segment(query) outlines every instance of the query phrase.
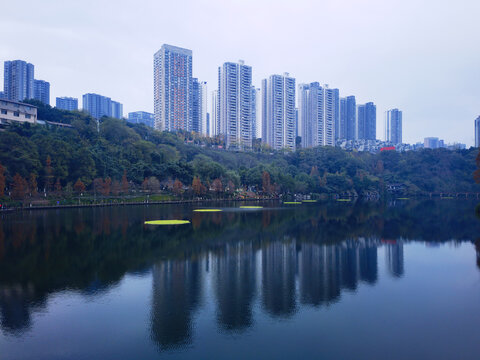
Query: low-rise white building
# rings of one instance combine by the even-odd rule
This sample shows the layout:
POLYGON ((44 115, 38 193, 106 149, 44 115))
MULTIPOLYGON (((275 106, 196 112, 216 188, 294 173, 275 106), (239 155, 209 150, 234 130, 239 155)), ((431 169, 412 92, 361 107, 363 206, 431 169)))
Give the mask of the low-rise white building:
POLYGON ((26 122, 36 124, 37 120, 37 107, 32 105, 14 101, 4 99, 0 99, 0 125, 7 125, 13 122, 26 122))

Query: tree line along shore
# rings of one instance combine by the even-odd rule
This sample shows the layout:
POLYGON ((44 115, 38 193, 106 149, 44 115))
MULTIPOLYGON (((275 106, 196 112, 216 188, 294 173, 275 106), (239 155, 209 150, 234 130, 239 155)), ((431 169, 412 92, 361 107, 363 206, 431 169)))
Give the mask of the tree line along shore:
POLYGON ((259 144, 250 152, 236 152, 223 150, 221 138, 205 138, 194 133, 176 132, 160 132, 141 124, 131 124, 119 119, 103 118, 98 122, 86 113, 65 111, 37 103, 39 118, 69 126, 17 124, 8 125, 0 131, 0 203, 9 205, 36 206, 85 204, 103 202, 144 202, 207 199, 283 198, 306 197, 317 199, 335 196, 345 197, 418 196, 433 194, 480 193, 480 154, 477 148, 462 150, 428 149, 407 152, 385 151, 375 154, 364 152, 350 152, 334 147, 299 148, 295 151, 275 151, 259 144))

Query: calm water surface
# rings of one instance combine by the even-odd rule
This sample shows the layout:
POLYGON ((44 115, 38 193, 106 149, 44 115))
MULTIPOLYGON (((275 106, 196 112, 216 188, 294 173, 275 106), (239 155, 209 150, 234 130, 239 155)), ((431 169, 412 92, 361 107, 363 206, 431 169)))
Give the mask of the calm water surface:
POLYGON ((0 215, 0 359, 374 359, 480 359, 480 220, 474 217, 474 202, 444 200, 437 201, 378 203, 321 203, 290 206, 266 202, 262 210, 241 210, 238 203, 221 203, 222 213, 193 213, 191 205, 129 207, 38 211, 0 215), (156 219, 190 219, 190 225, 160 227, 145 226, 143 221, 156 219))

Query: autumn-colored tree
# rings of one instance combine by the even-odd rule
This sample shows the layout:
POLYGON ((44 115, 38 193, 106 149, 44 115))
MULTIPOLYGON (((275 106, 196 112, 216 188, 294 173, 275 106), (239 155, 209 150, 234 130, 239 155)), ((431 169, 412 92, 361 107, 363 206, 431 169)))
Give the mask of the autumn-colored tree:
POLYGON ((177 179, 176 179, 173 185, 173 191, 176 195, 180 195, 183 189, 183 185, 182 182, 177 179))
POLYGON ((312 166, 310 174, 311 177, 319 177, 319 173, 318 168, 317 166, 312 166))
POLYGON ((38 189, 37 191, 38 186, 37 181, 37 175, 34 173, 30 173, 29 182, 29 191, 31 195, 32 196, 36 196, 38 193, 38 189))
POLYGON ((27 189, 27 185, 28 187, 27 181, 19 174, 17 172, 13 179, 12 186, 12 193, 11 195, 13 199, 20 200, 24 200, 27 189))
POLYGON ((221 180, 218 178, 216 178, 212 183, 212 188, 214 192, 218 195, 223 191, 223 186, 221 180))
POLYGON ((48 191, 52 190, 54 178, 53 172, 53 168, 51 164, 52 162, 50 156, 47 156, 45 170, 45 187, 47 190, 48 191))
POLYGON ((142 189, 143 191, 147 191, 148 189, 148 179, 146 178, 144 178, 144 181, 142 183, 142 189))
POLYGON ((6 184, 5 177, 5 167, 3 167, 0 163, 0 197, 3 196, 4 196, 4 192, 6 184))
POLYGON ((75 184, 74 183, 74 188, 75 192, 79 193, 79 194, 84 192, 86 188, 83 182, 79 179, 78 178, 75 184))
POLYGON ((124 170, 123 175, 121 181, 121 190, 124 194, 128 193, 129 187, 128 181, 127 179, 126 170, 124 170))
POLYGON ((262 175, 262 189, 264 194, 270 194, 272 190, 270 174, 266 171, 264 171, 262 175))
POLYGON ((321 187, 325 187, 327 184, 327 172, 325 172, 323 176, 319 178, 319 184, 321 187))
POLYGON ((192 188, 194 192, 197 196, 204 194, 206 190, 205 186, 202 183, 198 177, 194 177, 193 181, 192 182, 192 188))
POLYGON ((121 185, 119 181, 115 180, 114 180, 112 184, 112 186, 111 191, 113 195, 118 196, 121 190, 121 185))
POLYGON ((384 164, 382 160, 378 160, 376 165, 375 172, 378 174, 382 174, 384 170, 384 164))
POLYGON ((103 189, 102 193, 104 196, 108 196, 110 194, 111 190, 112 179, 110 177, 106 177, 103 184, 103 189))
POLYGON ((229 194, 233 194, 235 190, 235 183, 234 185, 233 181, 229 180, 227 185, 227 189, 229 194))
POLYGON ((57 177, 57 179, 55 183, 55 192, 59 194, 62 190, 61 181, 60 183, 60 178, 57 177))
POLYGON ((103 183, 103 179, 101 178, 96 178, 95 180, 94 178, 93 185, 95 193, 99 193, 102 194, 103 192, 103 188, 104 184, 103 183))

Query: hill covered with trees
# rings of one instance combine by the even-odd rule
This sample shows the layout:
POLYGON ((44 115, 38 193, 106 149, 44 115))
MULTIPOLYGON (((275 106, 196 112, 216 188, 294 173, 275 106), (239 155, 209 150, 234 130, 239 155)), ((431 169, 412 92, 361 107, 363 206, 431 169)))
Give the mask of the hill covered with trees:
POLYGON ((96 191, 105 195, 125 193, 132 190, 170 193, 175 195, 218 196, 228 193, 230 197, 240 192, 264 196, 276 196, 280 194, 320 194, 360 195, 370 193, 384 194, 395 184, 400 184, 400 191, 410 195, 432 193, 480 192, 480 187, 473 179, 478 149, 451 151, 440 149, 400 153, 393 151, 386 151, 376 154, 346 151, 331 147, 300 149, 294 152, 274 151, 258 146, 254 152, 233 152, 219 149, 220 139, 202 138, 193 134, 160 132, 143 125, 131 124, 123 120, 103 118, 98 128, 96 120, 84 113, 63 111, 36 103, 39 108, 39 118, 58 123, 70 124, 71 128, 46 125, 14 124, 0 131, 0 195, 20 199, 42 193, 81 193, 96 191))

